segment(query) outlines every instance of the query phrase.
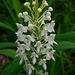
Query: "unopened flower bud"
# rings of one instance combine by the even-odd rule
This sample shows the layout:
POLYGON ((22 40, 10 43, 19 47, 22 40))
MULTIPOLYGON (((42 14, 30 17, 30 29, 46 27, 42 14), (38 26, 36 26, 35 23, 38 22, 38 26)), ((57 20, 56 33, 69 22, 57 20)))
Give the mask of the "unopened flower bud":
POLYGON ((47 16, 51 16, 51 13, 49 12, 47 12, 47 16))
POLYGON ((47 6, 48 6, 48 4, 45 0, 44 5, 47 6))
POLYGON ((29 6, 31 4, 29 2, 25 2, 24 5, 25 6, 29 6))
POLYGON ((26 16, 28 15, 28 12, 23 12, 23 15, 26 16))
POLYGON ((38 12, 41 12, 43 10, 40 8, 38 8, 38 12))
POLYGON ((19 12, 18 17, 22 17, 22 13, 20 13, 19 12))
POLYGON ((53 8, 51 7, 48 8, 49 11, 53 11, 53 8))
POLYGON ((28 26, 29 29, 32 29, 33 27, 32 23, 31 25, 30 23, 28 26))
POLYGON ((52 19, 50 18, 52 17, 48 16, 45 18, 49 21, 52 19))
POLYGON ((37 3, 34 1, 31 3, 34 5, 37 3))
POLYGON ((40 45, 42 43, 39 41, 38 40, 37 45, 40 45))

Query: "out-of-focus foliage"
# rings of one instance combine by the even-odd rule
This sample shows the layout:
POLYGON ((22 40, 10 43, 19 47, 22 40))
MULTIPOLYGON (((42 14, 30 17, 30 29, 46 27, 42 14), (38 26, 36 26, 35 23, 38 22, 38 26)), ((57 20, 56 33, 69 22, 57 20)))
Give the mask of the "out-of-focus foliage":
MULTIPOLYGON (((48 64, 47 63, 48 68, 47 71, 48 71, 50 75, 74 75, 75 66, 74 62, 75 64, 75 59, 74 55, 75 51, 75 31, 74 33, 75 29, 75 1, 73 0, 47 0, 49 4, 50 7, 51 5, 54 9, 54 11, 52 13, 52 20, 53 18, 56 22, 56 24, 55 28, 57 36, 56 37, 56 41, 58 42, 58 46, 55 45, 54 48, 55 49, 57 50, 55 54, 54 55, 56 59, 55 63, 54 61, 51 61, 53 60, 47 62, 48 64)), ((25 75, 25 66, 24 68, 22 63, 22 65, 18 65, 19 59, 17 58, 15 58, 16 46, 15 42, 16 38, 15 32, 17 31, 16 23, 18 22, 23 24, 23 25, 27 25, 28 24, 23 22, 23 19, 18 18, 18 16, 17 16, 19 12, 26 11, 26 10, 29 11, 29 15, 30 13, 30 12, 27 8, 26 9, 23 5, 24 2, 27 1, 31 2, 32 0, 0 0, 0 56, 2 55, 6 55, 6 63, 5 65, 1 64, 1 59, 0 62, 0 71, 1 75, 23 75, 23 74, 25 75)), ((39 0, 39 6, 41 2, 41 1, 42 0, 39 0)), ((46 7, 45 9, 47 9, 46 7)), ((44 13, 44 10, 43 11, 44 13)))

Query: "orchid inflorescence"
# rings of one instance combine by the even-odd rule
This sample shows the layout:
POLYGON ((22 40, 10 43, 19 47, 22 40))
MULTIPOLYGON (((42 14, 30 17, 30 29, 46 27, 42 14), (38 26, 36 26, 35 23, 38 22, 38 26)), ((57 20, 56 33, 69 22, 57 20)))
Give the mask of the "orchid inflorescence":
MULTIPOLYGON (((25 63, 25 65, 28 71, 29 75, 33 74, 32 73, 32 70, 36 70, 36 75, 38 74, 38 71, 36 67, 34 66, 38 64, 39 66, 43 66, 43 67, 46 72, 47 68, 46 64, 47 60, 53 59, 55 62, 55 57, 54 59, 53 55, 55 51, 52 47, 54 43, 57 44, 54 40, 55 38, 55 34, 54 34, 50 32, 55 32, 54 28, 55 24, 55 21, 53 20, 51 20, 51 11, 53 11, 53 8, 51 7, 47 8, 49 9, 47 10, 41 15, 40 14, 45 7, 49 5, 48 4, 46 0, 43 0, 41 5, 40 6, 39 8, 38 0, 33 1, 33 0, 32 1, 33 8, 30 7, 30 3, 29 2, 25 2, 24 5, 24 6, 28 7, 31 13, 31 16, 29 15, 27 11, 18 14, 18 17, 20 17, 24 19, 25 20, 23 21, 28 23, 28 26, 23 26, 22 24, 16 23, 17 27, 18 27, 18 31, 16 33, 18 40, 17 38, 16 43, 18 44, 17 51, 17 55, 15 56, 19 56, 21 58, 20 63, 21 65, 24 59, 25 63), (51 23, 46 23, 49 22, 51 23), (27 34, 28 33, 30 34, 27 34)), ((42 72, 38 75, 48 75, 48 73, 47 72, 43 73, 42 72)), ((41 71, 40 69, 39 73, 41 71)))

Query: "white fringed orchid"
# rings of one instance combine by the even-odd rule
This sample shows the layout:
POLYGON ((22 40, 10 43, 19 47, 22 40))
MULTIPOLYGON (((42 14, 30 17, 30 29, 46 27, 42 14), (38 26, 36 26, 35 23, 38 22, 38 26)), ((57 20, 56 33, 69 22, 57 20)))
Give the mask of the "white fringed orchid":
POLYGON ((29 70, 29 75, 31 75, 33 69, 34 70, 36 69, 30 64, 28 64, 27 67, 29 70))
POLYGON ((42 3, 41 6, 38 6, 38 0, 36 0, 34 1, 32 0, 32 5, 34 6, 32 8, 30 7, 30 3, 29 2, 26 2, 24 3, 24 6, 26 6, 30 11, 31 12, 31 16, 28 13, 27 11, 23 12, 23 13, 20 13, 18 14, 18 17, 23 18, 24 19, 24 22, 27 22, 28 24, 27 26, 25 26, 25 23, 24 23, 24 25, 23 24, 16 23, 18 30, 15 34, 17 35, 17 40, 16 41, 17 44, 18 44, 17 51, 16 51, 17 55, 16 56, 19 56, 21 60, 20 60, 20 64, 22 64, 23 60, 25 61, 25 66, 26 66, 29 75, 31 75, 33 71, 32 70, 35 70, 36 71, 36 74, 33 75, 39 74, 39 75, 48 75, 48 73, 47 72, 43 73, 43 71, 41 71, 41 70, 37 71, 37 66, 41 66, 42 65, 45 71, 47 69, 47 66, 46 66, 46 61, 48 61, 48 60, 53 59, 55 61, 55 59, 53 55, 54 54, 55 50, 53 50, 53 48, 52 48, 53 44, 58 44, 54 41, 55 40, 55 36, 56 34, 53 34, 51 32, 55 32, 54 27, 55 26, 55 21, 54 20, 51 20, 51 11, 53 11, 53 8, 51 7, 48 8, 48 10, 45 11, 42 15, 39 14, 42 13, 42 11, 45 7, 48 6, 48 4, 46 0, 42 0, 42 3), (37 73, 37 72, 39 72, 39 73, 37 73), (46 22, 46 21, 48 21, 46 22), (47 23, 48 22, 48 23, 47 23))
POLYGON ((55 58, 53 56, 54 52, 56 51, 54 50, 53 49, 50 53, 50 60, 52 58, 55 62, 55 58))
POLYGON ((37 51, 35 52, 39 53, 40 51, 40 47, 41 49, 42 45, 40 41, 38 41, 35 45, 36 48, 37 46, 37 51))
POLYGON ((34 52, 33 52, 31 56, 32 59, 33 57, 32 61, 34 65, 36 62, 36 58, 40 57, 34 52))
POLYGON ((46 64, 46 59, 42 59, 39 63, 39 65, 43 65, 44 70, 46 70, 47 69, 46 64))

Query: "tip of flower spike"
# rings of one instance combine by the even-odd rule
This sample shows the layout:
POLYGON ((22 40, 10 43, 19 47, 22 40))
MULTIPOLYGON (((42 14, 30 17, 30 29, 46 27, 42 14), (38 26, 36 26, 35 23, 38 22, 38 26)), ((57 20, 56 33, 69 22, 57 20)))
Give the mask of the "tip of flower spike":
POLYGON ((26 16, 28 15, 28 12, 23 12, 23 15, 26 16))
POLYGON ((41 8, 38 8, 38 11, 39 13, 43 11, 42 10, 41 8))
POLYGON ((35 5, 37 3, 34 1, 33 0, 32 5, 35 5))
POLYGON ((44 3, 44 6, 48 6, 48 4, 46 0, 44 3))
POLYGON ((51 7, 48 8, 49 11, 53 11, 53 8, 51 7))
POLYGON ((24 5, 25 6, 30 6, 30 3, 29 2, 25 2, 24 5))
POLYGON ((20 13, 19 12, 18 17, 22 17, 22 13, 20 13))

